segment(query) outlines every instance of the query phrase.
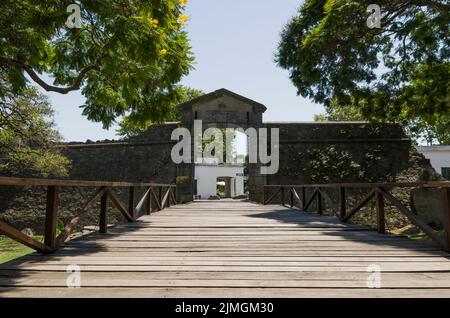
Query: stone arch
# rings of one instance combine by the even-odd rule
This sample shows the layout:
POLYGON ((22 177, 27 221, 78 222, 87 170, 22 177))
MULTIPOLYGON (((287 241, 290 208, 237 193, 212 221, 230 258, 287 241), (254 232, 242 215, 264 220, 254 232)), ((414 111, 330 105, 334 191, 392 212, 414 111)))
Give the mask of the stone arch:
MULTIPOLYGON (((249 128, 253 128, 257 129, 263 127, 263 122, 262 117, 267 108, 264 105, 255 101, 230 91, 222 88, 211 93, 204 95, 182 104, 176 107, 181 114, 181 125, 191 130, 191 135, 194 135, 193 126, 195 120, 202 120, 202 131, 208 128, 241 128, 245 131, 249 128)), ((195 163, 189 164, 181 164, 178 168, 178 175, 190 179, 190 185, 183 187, 179 194, 182 201, 187 200, 194 195, 195 184, 195 163)), ((248 187, 251 198, 255 192, 256 187, 264 185, 265 179, 260 173, 259 164, 250 164, 248 171, 248 187)))

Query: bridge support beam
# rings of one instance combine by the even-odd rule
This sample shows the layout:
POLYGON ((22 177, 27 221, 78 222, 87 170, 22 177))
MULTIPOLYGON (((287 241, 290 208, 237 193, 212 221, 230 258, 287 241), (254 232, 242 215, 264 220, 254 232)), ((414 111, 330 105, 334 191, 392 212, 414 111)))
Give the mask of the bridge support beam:
POLYGON ((442 187, 443 197, 443 222, 445 235, 443 244, 444 249, 448 252, 450 252, 450 188, 446 187, 444 187, 443 189, 442 187))
POLYGON ((340 187, 339 190, 339 216, 341 220, 344 220, 346 216, 346 208, 347 210, 346 203, 346 191, 345 187, 340 187))
POLYGON ((99 221, 99 232, 102 234, 106 234, 107 232, 107 199, 108 197, 106 192, 102 195, 101 200, 100 214, 99 221))
POLYGON ((385 206, 384 197, 380 189, 377 189, 376 194, 376 200, 377 220, 377 228, 379 233, 384 234, 386 233, 385 226, 385 206))
POLYGON ((317 198, 316 196, 317 202, 317 210, 318 214, 322 215, 323 213, 322 196, 322 192, 321 194, 320 188, 317 188, 317 198))
POLYGON ((128 209, 129 214, 134 218, 132 219, 136 219, 137 217, 135 214, 135 208, 134 204, 135 198, 135 189, 132 185, 130 188, 129 186, 128 209))
POLYGON ((58 216, 58 208, 59 186, 50 185, 47 189, 46 214, 44 236, 44 244, 51 249, 56 249, 56 231, 58 216))

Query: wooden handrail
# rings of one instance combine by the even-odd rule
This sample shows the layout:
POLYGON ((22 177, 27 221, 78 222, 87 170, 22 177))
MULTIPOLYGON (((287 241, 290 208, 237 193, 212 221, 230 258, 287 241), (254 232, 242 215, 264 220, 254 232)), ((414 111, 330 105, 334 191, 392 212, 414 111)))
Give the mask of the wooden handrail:
POLYGON ((339 187, 348 188, 368 188, 381 187, 388 188, 403 187, 407 187, 422 188, 420 187, 429 188, 435 188, 439 187, 442 188, 446 187, 450 187, 450 181, 430 181, 428 182, 397 182, 375 183, 341 183, 319 184, 300 184, 278 185, 264 185, 264 187, 269 188, 278 188, 282 187, 287 188, 302 188, 300 187, 309 188, 335 188, 339 187))
MULTIPOLYGON (((443 250, 450 252, 450 182, 442 181, 434 182, 367 183, 348 183, 326 184, 298 185, 265 185, 264 187, 264 204, 269 204, 281 193, 287 188, 291 192, 290 206, 294 207, 294 196, 301 204, 300 209, 304 211, 308 209, 316 198, 317 202, 317 212, 322 215, 323 203, 326 203, 331 209, 336 217, 342 221, 346 222, 371 201, 375 198, 377 217, 377 229, 379 233, 385 233, 386 220, 385 219, 385 201, 390 203, 433 241, 439 245, 443 250), (421 220, 406 206, 389 191, 397 187, 404 188, 408 187, 417 188, 436 188, 441 189, 442 193, 444 211, 443 220, 445 234, 443 239, 439 237, 436 231, 427 224, 421 220), (352 208, 348 209, 347 204, 347 197, 346 193, 348 188, 365 188, 369 190, 352 208), (322 189, 325 188, 329 189, 334 188, 338 189, 339 200, 337 205, 333 200, 329 194, 322 189), (295 188, 301 188, 302 194, 302 199, 300 199, 295 188), (312 189, 313 191, 309 198, 306 195, 306 189, 312 189), (270 194, 268 189, 276 189, 270 194), (265 196, 269 196, 266 201, 265 196)), ((282 195, 280 204, 284 205, 285 201, 284 195, 282 195)))
POLYGON ((142 210, 146 209, 146 215, 151 214, 152 201, 156 203, 158 210, 161 210, 173 204, 177 204, 174 192, 176 188, 176 184, 118 182, 54 179, 16 178, 0 177, 0 185, 5 186, 47 186, 47 199, 45 224, 44 243, 39 242, 21 232, 0 219, 0 234, 5 235, 18 242, 28 246, 42 253, 50 253, 59 249, 70 236, 78 222, 95 207, 99 200, 100 204, 99 233, 107 233, 107 202, 109 198, 129 223, 139 218, 142 210), (58 217, 59 197, 59 192, 62 187, 90 187, 97 188, 95 195, 88 201, 68 223, 58 237, 56 237, 56 230, 58 217), (128 188, 128 206, 122 203, 117 195, 114 193, 113 188, 128 188), (145 187, 146 191, 135 207, 135 188, 145 187), (157 189, 159 193, 162 193, 162 189, 166 189, 163 197, 155 195, 154 189, 157 189))
POLYGON ((67 179, 49 179, 27 178, 20 178, 0 177, 0 185, 13 186, 63 186, 86 187, 102 187, 100 186, 109 187, 151 187, 174 187, 177 186, 173 184, 149 183, 143 183, 141 182, 137 183, 127 182, 105 181, 72 180, 67 179))

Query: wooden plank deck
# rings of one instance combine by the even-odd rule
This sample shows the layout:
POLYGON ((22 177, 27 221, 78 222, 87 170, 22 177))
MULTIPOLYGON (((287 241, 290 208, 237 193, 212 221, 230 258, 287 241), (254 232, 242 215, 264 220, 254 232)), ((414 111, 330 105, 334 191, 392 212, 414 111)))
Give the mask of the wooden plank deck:
POLYGON ((450 261, 447 254, 430 245, 415 242, 404 238, 378 234, 363 227, 341 223, 336 219, 274 205, 264 206, 245 202, 225 201, 204 201, 175 206, 141 219, 137 222, 111 228, 107 235, 93 234, 69 242, 67 247, 52 255, 33 254, 0 266, 0 297, 450 297, 450 261), (81 288, 66 288, 66 280, 69 275, 66 271, 68 265, 78 265, 81 269, 81 288), (381 267, 381 289, 367 288, 368 267, 371 263, 381 267))

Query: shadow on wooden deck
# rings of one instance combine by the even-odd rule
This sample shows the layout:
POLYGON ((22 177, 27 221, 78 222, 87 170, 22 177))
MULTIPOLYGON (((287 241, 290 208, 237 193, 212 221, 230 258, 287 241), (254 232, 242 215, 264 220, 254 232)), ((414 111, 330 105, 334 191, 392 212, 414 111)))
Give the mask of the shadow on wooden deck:
POLYGON ((198 202, 176 206, 143 218, 137 222, 110 228, 107 235, 92 234, 70 241, 65 248, 51 255, 34 254, 0 265, 0 296, 37 297, 285 297, 395 297, 404 296, 431 297, 450 297, 450 262, 447 254, 434 246, 400 237, 380 234, 361 226, 342 223, 335 218, 278 206, 264 206, 245 202, 219 201, 215 202, 198 202), (73 264, 80 265, 82 288, 66 288, 67 266, 73 264), (382 280, 381 289, 369 289, 367 285, 368 274, 367 269, 372 263, 380 266, 382 280))

